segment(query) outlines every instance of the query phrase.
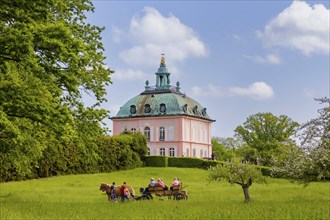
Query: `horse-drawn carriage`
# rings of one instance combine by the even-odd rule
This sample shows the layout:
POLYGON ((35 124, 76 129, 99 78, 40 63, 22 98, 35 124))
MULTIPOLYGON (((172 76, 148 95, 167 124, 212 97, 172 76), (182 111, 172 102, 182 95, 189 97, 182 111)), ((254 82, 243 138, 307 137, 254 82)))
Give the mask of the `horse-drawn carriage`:
POLYGON ((180 186, 174 186, 173 188, 166 190, 162 187, 156 186, 155 187, 149 186, 147 190, 145 190, 142 186, 140 189, 141 194, 142 192, 142 196, 139 197, 139 200, 146 200, 153 199, 153 196, 151 195, 154 195, 158 197, 168 197, 168 199, 172 199, 173 196, 174 200, 181 200, 188 199, 188 191, 183 189, 182 188, 182 184, 178 185, 180 186))
MULTIPOLYGON (((146 191, 143 187, 140 188, 141 196, 136 196, 133 187, 127 186, 127 188, 129 192, 128 199, 139 200, 148 200, 153 199, 153 195, 157 196, 158 197, 168 197, 168 199, 181 200, 188 199, 188 191, 183 189, 182 184, 178 186, 174 186, 172 189, 166 190, 164 190, 163 187, 157 187, 159 186, 151 187, 150 185, 146 191)), ((112 201, 111 194, 111 185, 106 183, 101 183, 100 188, 101 191, 105 192, 108 196, 108 201, 112 201)), ((115 188, 114 186, 114 191, 117 198, 121 197, 120 187, 116 186, 115 188)))

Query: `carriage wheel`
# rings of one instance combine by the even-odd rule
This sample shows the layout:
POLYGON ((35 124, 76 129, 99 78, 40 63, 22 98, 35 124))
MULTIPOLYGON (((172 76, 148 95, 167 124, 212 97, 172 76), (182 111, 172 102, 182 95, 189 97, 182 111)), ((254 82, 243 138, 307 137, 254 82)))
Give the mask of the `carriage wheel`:
POLYGON ((175 200, 181 200, 185 199, 185 195, 181 193, 177 193, 174 197, 175 197, 175 200))
POLYGON ((150 197, 146 195, 142 195, 139 200, 150 200, 150 197))

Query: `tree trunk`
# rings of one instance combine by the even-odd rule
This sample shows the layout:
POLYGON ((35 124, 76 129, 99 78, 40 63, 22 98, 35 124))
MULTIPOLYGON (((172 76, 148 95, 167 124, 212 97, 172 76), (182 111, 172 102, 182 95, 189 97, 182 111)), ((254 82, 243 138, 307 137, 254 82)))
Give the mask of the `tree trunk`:
POLYGON ((250 198, 248 188, 249 190, 249 186, 248 186, 245 184, 243 185, 242 186, 245 198, 246 203, 247 202, 250 202, 250 198))

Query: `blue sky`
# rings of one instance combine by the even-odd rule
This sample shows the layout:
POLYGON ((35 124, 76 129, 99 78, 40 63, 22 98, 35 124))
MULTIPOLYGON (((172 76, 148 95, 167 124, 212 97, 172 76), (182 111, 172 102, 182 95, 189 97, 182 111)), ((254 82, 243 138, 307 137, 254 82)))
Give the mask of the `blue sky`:
MULTIPOLYGON (((151 85, 155 84, 155 73, 159 65, 161 54, 165 53, 167 67, 171 75, 171 85, 180 80, 182 92, 205 106, 210 117, 216 121, 212 127, 212 136, 231 137, 234 129, 245 122, 248 116, 261 112, 271 112, 276 115, 286 115, 295 121, 303 123, 317 116, 317 109, 321 107, 313 98, 329 96, 329 71, 329 43, 330 21, 329 1, 104 1, 94 0, 95 13, 87 15, 87 20, 92 24, 105 27, 102 37, 105 50, 107 66, 116 71, 112 76, 113 84, 108 87, 107 102, 102 106, 111 111, 111 116, 115 116, 124 103, 144 90, 145 81, 149 80, 151 85)), ((105 121, 112 130, 112 121, 105 121)), ((91 102, 88 97, 85 102, 91 102)))

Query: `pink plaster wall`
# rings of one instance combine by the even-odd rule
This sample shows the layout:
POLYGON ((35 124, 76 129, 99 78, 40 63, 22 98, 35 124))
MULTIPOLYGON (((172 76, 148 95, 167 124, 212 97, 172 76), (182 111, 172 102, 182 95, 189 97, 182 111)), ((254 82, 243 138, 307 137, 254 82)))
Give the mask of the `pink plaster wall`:
POLYGON ((151 130, 151 139, 147 146, 151 149, 151 155, 159 155, 159 148, 166 148, 166 155, 168 155, 168 150, 171 146, 175 148, 175 156, 193 156, 193 150, 195 149, 196 153, 196 157, 210 157, 212 152, 211 139, 211 122, 206 120, 185 116, 164 116, 160 117, 133 118, 117 119, 113 119, 113 134, 116 135, 120 134, 123 129, 131 130, 129 129, 134 128, 144 134, 144 129, 147 125, 151 130), (165 127, 166 131, 165 136, 165 141, 159 141, 159 127, 165 127), (187 149, 189 147, 189 155, 186 155, 187 149), (203 151, 203 156, 199 155, 201 150, 203 151), (173 128, 173 135, 171 135, 171 131, 173 128))

